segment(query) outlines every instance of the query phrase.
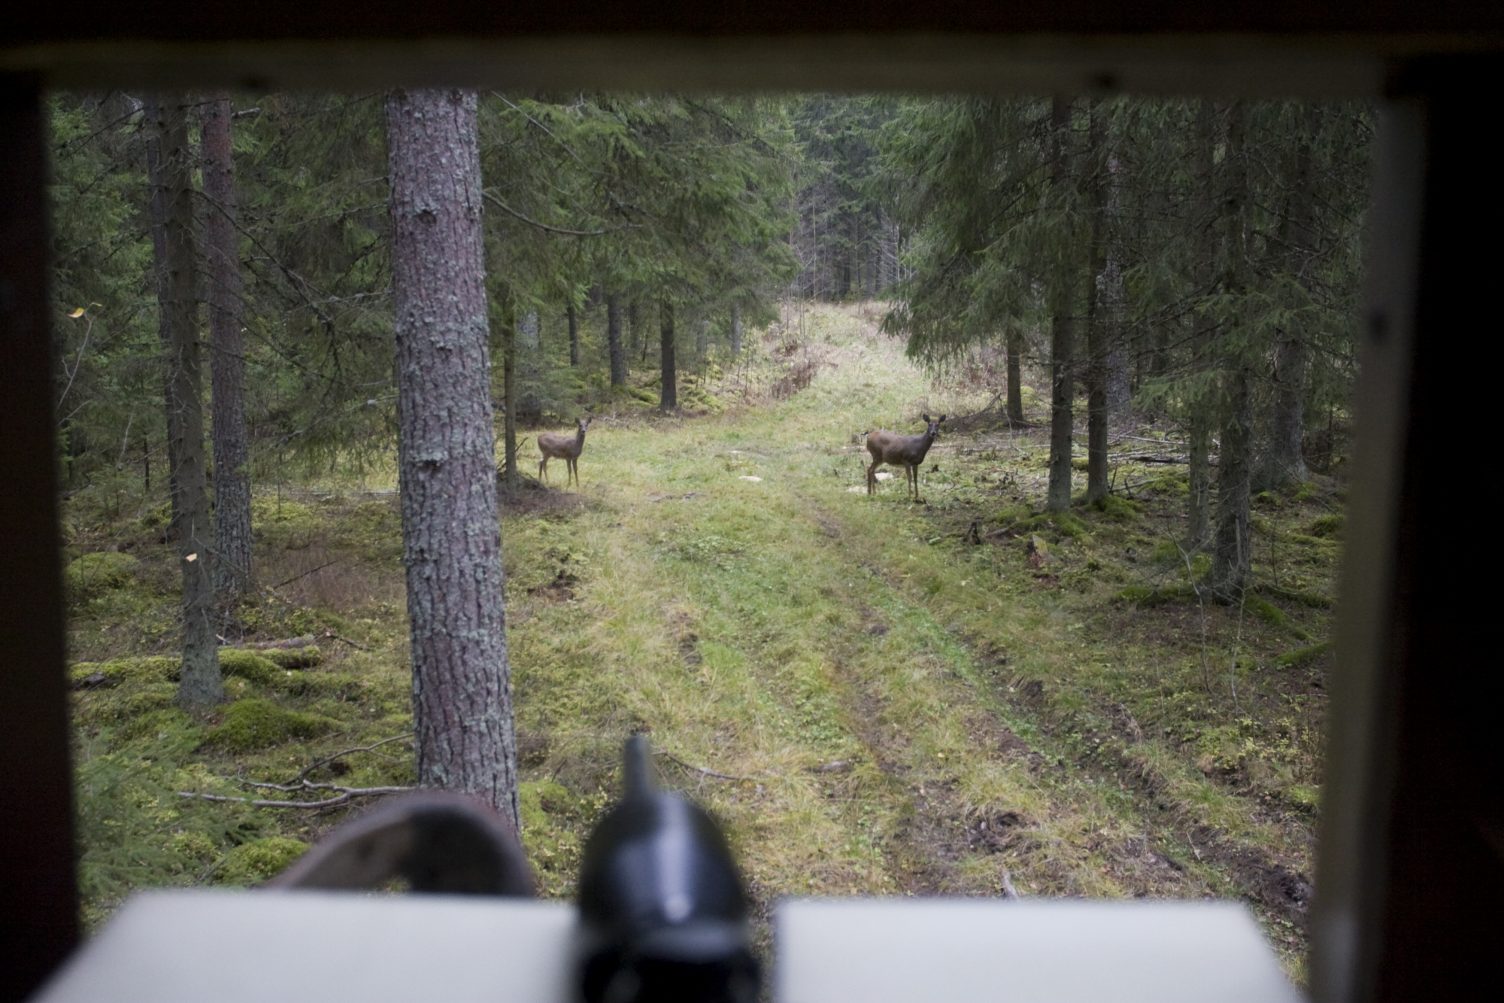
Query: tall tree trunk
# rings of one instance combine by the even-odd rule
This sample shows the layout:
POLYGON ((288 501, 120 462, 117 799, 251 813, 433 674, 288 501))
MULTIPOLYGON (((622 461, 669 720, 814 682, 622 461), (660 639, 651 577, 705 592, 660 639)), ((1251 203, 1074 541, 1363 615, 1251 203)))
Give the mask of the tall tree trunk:
POLYGON ((660 301, 660 331, 661 377, 660 410, 670 412, 677 408, 677 393, 676 380, 674 310, 673 304, 665 298, 660 301))
POLYGON ((1163 324, 1156 324, 1153 331, 1147 368, 1147 375, 1151 378, 1163 377, 1168 370, 1170 326, 1163 324))
POLYGON ((1107 146, 1105 110, 1101 101, 1089 107, 1089 149, 1085 172, 1089 180, 1091 197, 1090 278, 1088 286, 1086 383, 1088 398, 1088 479, 1086 499, 1089 503, 1099 501, 1108 495, 1108 478, 1107 331, 1111 321, 1106 315, 1103 283, 1106 270, 1107 218, 1107 186, 1101 161, 1107 146))
MULTIPOLYGON (((1262 469, 1255 480, 1260 487, 1280 488, 1303 481, 1309 476, 1303 457, 1303 441, 1308 360, 1306 344, 1298 332, 1288 325, 1279 333, 1272 371, 1274 390, 1269 442, 1263 454, 1262 469)), ((1307 271, 1314 248, 1313 223, 1315 198, 1312 141, 1319 128, 1318 110, 1309 104, 1303 108, 1297 123, 1298 135, 1290 197, 1280 228, 1281 262, 1295 283, 1306 288, 1309 282, 1307 271)))
POLYGON ((626 385, 628 375, 625 345, 623 339, 621 297, 617 292, 609 292, 607 296, 607 337, 611 386, 622 387, 626 385))
MULTIPOLYGON (((1051 286, 1052 333, 1051 342, 1052 395, 1051 429, 1047 510, 1056 512, 1068 510, 1071 504, 1074 340, 1074 319, 1072 315, 1072 268, 1060 267, 1051 286)), ((1052 104, 1050 151, 1051 184, 1056 199, 1062 202, 1067 198, 1068 172, 1063 145, 1065 132, 1070 124, 1071 102, 1057 95, 1052 104)))
POLYGON ((399 410, 399 460, 405 560, 411 637, 418 781, 423 786, 471 791, 516 825, 518 820, 516 747, 510 691, 496 485, 484 275, 476 96, 472 92, 427 90, 391 93, 386 102, 391 192, 393 282, 399 410))
POLYGON ((1074 320, 1068 313, 1068 293, 1056 290, 1051 297, 1056 301, 1052 319, 1051 356, 1052 384, 1051 429, 1047 510, 1056 512, 1069 510, 1071 502, 1073 419, 1073 400, 1074 394, 1073 365, 1074 320))
POLYGON ((509 491, 515 489, 519 482, 519 472, 517 458, 517 435, 516 416, 518 408, 516 385, 517 355, 517 327, 515 311, 509 301, 503 309, 501 325, 501 342, 503 369, 503 480, 509 491))
POLYGON ((1248 368, 1235 364, 1224 376, 1225 415, 1222 424, 1217 480, 1215 536, 1213 542, 1213 563, 1207 583, 1213 593, 1223 602, 1236 602, 1241 598, 1251 567, 1250 510, 1253 412, 1248 368))
POLYGON ((567 320, 569 344, 569 355, 571 367, 577 367, 580 361, 578 319, 576 309, 572 301, 567 306, 567 320))
POLYGON ((249 590, 252 580, 252 534, 249 453, 244 404, 244 354, 240 319, 241 289, 236 198, 231 137, 231 104, 228 95, 216 94, 202 108, 203 187, 208 206, 204 225, 211 346, 212 426, 215 509, 215 586, 221 605, 227 609, 249 590))
MULTIPOLYGON (((1222 354, 1230 359, 1223 376, 1224 415, 1220 443, 1213 562, 1207 583, 1221 600, 1231 602, 1240 598, 1251 568, 1250 499, 1252 464, 1252 403, 1247 346, 1239 343, 1238 322, 1234 319, 1228 336, 1231 343, 1222 354)), ((1249 192, 1244 137, 1247 111, 1240 100, 1229 107, 1225 165, 1227 179, 1224 222, 1225 226, 1223 271, 1225 290, 1234 301, 1230 316, 1236 318, 1239 311, 1235 301, 1247 288, 1246 216, 1249 192)))
POLYGON ((1124 255, 1124 229, 1122 217, 1122 196, 1125 168, 1119 153, 1118 138, 1109 121, 1105 133, 1104 167, 1105 171, 1103 266, 1098 279, 1101 287, 1099 309, 1104 320, 1106 403, 1109 419, 1121 420, 1128 412, 1131 403, 1132 385, 1130 376, 1129 347, 1125 329, 1126 293, 1123 269, 1124 255))
POLYGON ((178 540, 182 581, 183 657, 177 701, 187 709, 200 711, 224 699, 214 626, 214 596, 212 574, 212 526, 206 479, 202 401, 202 373, 197 315, 192 169, 184 97, 173 95, 156 101, 156 133, 159 138, 162 222, 162 258, 159 263, 162 328, 165 333, 169 435, 175 442, 168 455, 176 457, 176 482, 180 499, 178 540))
POLYGON ((741 353, 743 332, 740 306, 739 302, 732 302, 730 309, 730 348, 732 357, 737 358, 741 353))
POLYGON ((1006 343, 1007 417, 1012 424, 1021 424, 1024 420, 1022 405, 1021 382, 1021 359, 1024 349, 1024 340, 1021 332, 1016 325, 1010 325, 1006 337, 1006 343))
POLYGON ((1199 406, 1192 416, 1188 431, 1188 482, 1186 549, 1197 552, 1208 543, 1211 523, 1211 469, 1210 465, 1211 421, 1206 406, 1199 406))
MULTIPOLYGON (((1149 334, 1141 374, 1153 382, 1165 376, 1169 370, 1172 325, 1156 323, 1149 334)), ((1170 219, 1173 211, 1170 196, 1165 186, 1156 185, 1151 187, 1147 197, 1147 210, 1137 214, 1137 225, 1134 238, 1139 246, 1149 246, 1156 220, 1170 219)), ((1194 194, 1190 202, 1195 203, 1194 194)))
POLYGON ((1262 486, 1273 488, 1284 487, 1304 481, 1310 476, 1303 457, 1305 398, 1309 364, 1306 346, 1300 335, 1289 329, 1281 331, 1276 347, 1273 368, 1274 396, 1270 438, 1264 457, 1264 468, 1258 480, 1262 486))
POLYGON ((628 310, 628 324, 630 332, 637 345, 640 365, 646 364, 651 343, 647 328, 642 322, 642 313, 640 301, 634 297, 629 301, 628 310))
MULTIPOLYGON (((159 339, 165 357, 171 354, 170 313, 166 306, 172 296, 168 290, 167 211, 169 185, 164 172, 161 99, 152 94, 142 102, 142 113, 152 127, 147 131, 144 148, 149 190, 148 212, 154 257, 153 281, 159 305, 159 339)), ((176 426, 180 416, 172 406, 171 367, 163 366, 163 400, 164 404, 170 516, 165 538, 171 543, 181 539, 183 501, 177 475, 179 464, 177 450, 183 435, 176 426)), ((150 486, 149 466, 145 475, 146 488, 150 486)))
MULTIPOLYGON (((1193 389, 1189 392, 1186 407, 1188 450, 1187 549, 1199 550, 1209 541, 1211 522, 1211 487, 1210 448, 1215 399, 1202 377, 1210 367, 1211 320, 1205 307, 1199 307, 1192 313, 1191 356, 1190 371, 1193 389)), ((1214 165, 1216 137, 1215 108, 1210 100, 1202 100, 1198 106, 1195 123, 1197 198, 1193 219, 1197 257, 1201 264, 1199 277, 1200 295, 1210 296, 1216 281, 1217 236, 1215 226, 1219 203, 1214 165)))

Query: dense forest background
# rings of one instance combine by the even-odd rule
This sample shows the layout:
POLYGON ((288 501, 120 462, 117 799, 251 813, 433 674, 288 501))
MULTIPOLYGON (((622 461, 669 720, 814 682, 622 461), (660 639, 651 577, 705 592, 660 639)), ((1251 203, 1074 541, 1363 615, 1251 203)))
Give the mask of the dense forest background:
MULTIPOLYGON (((551 892, 565 894, 580 832, 611 789, 612 746, 630 726, 649 726, 732 827, 760 898, 793 890, 996 892, 999 880, 1035 893, 1242 895, 1293 960, 1299 957, 1320 777, 1321 678, 1340 515, 1372 121, 1366 107, 1265 102, 479 94, 476 113, 491 371, 518 709, 524 836, 551 892), (793 570, 746 566, 767 528, 683 465, 696 460, 740 487, 784 474, 792 492, 762 514, 810 517, 881 596, 832 580, 823 599, 775 612, 743 592, 793 570), (949 412, 956 451, 927 465, 931 505, 859 515, 845 483, 869 427, 917 433, 923 411, 949 412), (628 721, 580 691, 582 665, 664 658, 714 691, 724 738, 641 695, 669 684, 620 670, 628 721), (594 414, 579 495, 538 489, 527 439, 594 414), (878 650, 915 631, 925 642, 904 664, 955 663, 901 699, 878 650), (595 635, 635 600, 610 568, 634 568, 665 619, 595 635), (796 819, 845 864, 828 874, 768 834, 796 819), (783 667, 761 698, 727 683, 750 659, 783 667), (800 738, 776 747, 750 722, 765 699, 800 738), (932 738, 898 733, 927 692, 932 738), (1002 779, 1001 756, 1034 771, 1029 792, 1002 779), (824 789, 781 791, 768 808, 769 772, 824 789), (968 556, 916 567, 914 552, 954 546, 968 556), (825 637, 846 631, 874 650, 858 655, 825 637), (1112 650, 1141 627, 1144 654, 1112 650)), ((394 359, 393 244, 384 95, 56 95, 52 100, 57 390, 76 671, 85 888, 95 920, 140 883, 257 880, 332 821, 255 803, 303 792, 340 810, 372 791, 411 784, 410 766, 380 758, 404 718, 400 535, 390 494, 399 422, 394 359), (278 797, 249 794, 236 783, 277 774, 278 797)))
MULTIPOLYGON (((1372 121, 1362 107, 1258 103, 859 98, 713 99, 583 96, 557 102, 486 94, 479 103, 492 333, 515 369, 510 414, 525 425, 562 421, 622 393, 658 404, 661 386, 664 323, 691 377, 736 356, 744 326, 767 324, 780 299, 891 301, 886 329, 907 338, 910 355, 940 367, 991 353, 1011 365, 1063 365, 1085 391, 1106 393, 1092 412, 1163 414, 1199 437, 1235 416, 1250 427, 1254 484, 1284 483, 1310 460, 1328 465, 1353 374, 1352 331, 1372 121)), ((253 470, 317 469, 387 445, 395 429, 385 148, 380 98, 264 95, 223 108, 233 144, 232 174, 214 188, 200 125, 218 105, 207 100, 185 104, 181 152, 196 177, 191 203, 202 259, 227 240, 241 268, 229 310, 243 340, 244 420, 253 470)), ((153 235, 156 104, 125 96, 58 96, 53 102, 59 403, 67 490, 163 479, 167 464, 153 235)), ((1006 382, 1008 415, 1019 421, 1017 378, 1006 382)), ((207 301, 208 264, 195 279, 207 301)))

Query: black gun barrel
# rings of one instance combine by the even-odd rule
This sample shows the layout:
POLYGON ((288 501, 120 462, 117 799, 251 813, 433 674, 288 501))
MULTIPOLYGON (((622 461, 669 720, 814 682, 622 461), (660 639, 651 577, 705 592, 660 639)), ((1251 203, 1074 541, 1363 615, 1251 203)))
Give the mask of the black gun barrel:
POLYGON ((585 1003, 752 1003, 758 996, 760 968, 750 945, 747 896, 724 835, 711 817, 694 802, 656 788, 647 738, 639 733, 628 740, 624 753, 624 798, 597 824, 584 849, 579 886, 578 985, 585 1003))

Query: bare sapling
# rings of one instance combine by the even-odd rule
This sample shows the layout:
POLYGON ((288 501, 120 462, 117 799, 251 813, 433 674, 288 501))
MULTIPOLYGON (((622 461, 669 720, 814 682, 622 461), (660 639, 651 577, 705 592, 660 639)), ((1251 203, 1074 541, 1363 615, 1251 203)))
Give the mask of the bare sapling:
POLYGON ((948 417, 942 414, 938 419, 933 419, 927 414, 923 414, 927 427, 923 434, 908 436, 882 430, 870 431, 866 436, 866 446, 874 461, 867 469, 867 490, 869 494, 874 493, 876 484, 876 470, 881 464, 904 466, 914 502, 920 502, 918 486, 918 468, 923 462, 930 447, 939 434, 939 425, 948 417))
POLYGON ((539 467, 539 479, 546 481, 546 469, 550 458, 563 458, 567 464, 566 488, 572 478, 574 484, 578 486, 577 462, 583 448, 587 428, 592 420, 588 416, 578 420, 576 434, 560 433, 543 433, 538 435, 538 443, 542 457, 539 467))

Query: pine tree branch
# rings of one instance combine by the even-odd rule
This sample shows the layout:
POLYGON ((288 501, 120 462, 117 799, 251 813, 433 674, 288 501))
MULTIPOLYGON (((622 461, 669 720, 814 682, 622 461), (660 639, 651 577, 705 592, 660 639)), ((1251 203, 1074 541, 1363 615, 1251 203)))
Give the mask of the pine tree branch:
POLYGON ((326 330, 333 332, 334 320, 314 298, 314 294, 324 301, 331 300, 329 296, 271 253, 259 236, 243 225, 237 214, 228 213, 220 203, 206 194, 195 189, 191 194, 202 201, 214 211, 229 219, 236 231, 243 236, 275 266, 302 298, 302 304, 314 313, 324 325, 326 330))
POLYGON ((492 95, 513 110, 522 115, 531 124, 554 140, 570 157, 583 166, 587 166, 585 162, 573 148, 547 126, 525 110, 499 93, 492 91, 492 95))
POLYGON ((555 227, 532 219, 504 203, 496 196, 489 192, 483 192, 483 196, 486 200, 519 220, 543 231, 572 236, 596 236, 609 232, 605 229, 589 230, 580 230, 555 227))

